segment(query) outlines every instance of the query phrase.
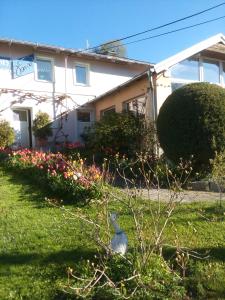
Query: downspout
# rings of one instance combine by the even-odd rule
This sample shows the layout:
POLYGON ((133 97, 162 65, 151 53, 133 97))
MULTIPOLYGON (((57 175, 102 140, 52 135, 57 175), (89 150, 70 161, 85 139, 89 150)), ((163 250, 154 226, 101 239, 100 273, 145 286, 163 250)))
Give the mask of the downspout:
MULTIPOLYGON (((155 136, 155 141, 158 141, 157 140, 157 130, 156 126, 157 114, 157 87, 156 83, 157 75, 154 69, 154 67, 152 68, 150 68, 148 73, 149 87, 149 96, 151 100, 152 107, 152 111, 151 115, 155 130, 154 134, 155 136)), ((156 142, 155 147, 155 152, 158 157, 159 154, 159 146, 157 142, 156 142)))
POLYGON ((151 73, 150 80, 152 95, 152 100, 153 116, 153 121, 156 122, 157 118, 157 87, 156 83, 157 75, 154 69, 154 66, 150 71, 151 73))
MULTIPOLYGON (((76 140, 78 135, 78 131, 77 126, 78 128, 77 117, 77 106, 74 110, 73 108, 73 130, 71 134, 72 138, 74 141, 76 140)), ((64 82, 65 80, 64 89, 65 95, 67 95, 67 77, 68 63, 68 59, 70 54, 68 54, 65 56, 64 63, 64 71, 65 69, 64 76, 64 82)), ((67 106, 66 106, 67 108, 69 107, 67 106)), ((70 136, 69 134, 68 136, 70 136)), ((66 100, 67 102, 67 99, 66 100)))
POLYGON ((55 95, 55 77, 53 73, 52 89, 52 94, 53 108, 53 119, 55 122, 56 118, 56 110, 55 95))
POLYGON ((151 107, 152 91, 151 76, 151 72, 149 69, 147 72, 147 79, 148 83, 147 88, 145 95, 146 102, 145 111, 145 119, 148 123, 152 118, 151 117, 152 114, 151 111, 151 107))
POLYGON ((67 93, 67 75, 68 61, 68 55, 65 56, 64 64, 64 68, 65 70, 64 75, 65 87, 64 85, 65 93, 66 95, 67 93))

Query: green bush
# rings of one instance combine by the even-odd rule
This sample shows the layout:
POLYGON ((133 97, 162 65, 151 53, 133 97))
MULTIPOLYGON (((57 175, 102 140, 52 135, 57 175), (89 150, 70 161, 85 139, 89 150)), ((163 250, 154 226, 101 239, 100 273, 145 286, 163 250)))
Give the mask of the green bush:
POLYGON ((198 170, 203 167, 207 169, 209 166, 209 159, 213 158, 215 154, 215 150, 219 152, 223 150, 225 146, 225 90, 217 85, 206 83, 192 83, 184 86, 174 91, 165 101, 161 107, 157 121, 157 131, 160 144, 166 155, 169 159, 176 163, 178 162, 180 158, 189 159, 192 154, 194 156, 195 166, 198 170))
POLYGON ((184 283, 186 288, 193 299, 224 299, 225 275, 225 268, 220 263, 216 262, 207 263, 204 261, 191 261, 191 263, 188 270, 189 274, 184 283))
POLYGON ((134 114, 126 112, 122 113, 111 113, 104 116, 100 121, 96 122, 94 126, 86 131, 84 135, 85 144, 87 148, 91 149, 92 153, 94 152, 98 154, 100 158, 109 158, 113 157, 118 153, 121 155, 125 155, 130 158, 135 157, 136 153, 142 151, 154 152, 154 137, 153 128, 150 124, 146 124, 144 117, 140 116, 135 116, 134 114))
POLYGON ((52 131, 50 118, 48 114, 44 112, 39 111, 36 116, 36 117, 33 122, 33 126, 32 129, 35 137, 39 138, 40 139, 47 139, 47 137, 52 135, 52 131))
POLYGON ((101 280, 96 280, 96 284, 91 285, 88 294, 84 296, 82 290, 85 283, 94 278, 95 269, 101 269, 99 261, 84 261, 78 267, 76 264, 74 277, 69 278, 69 283, 65 288, 66 295, 74 295, 78 300, 81 295, 81 299, 100 300, 114 300, 127 299, 140 300, 163 299, 171 300, 176 299, 184 299, 186 293, 181 281, 177 274, 170 272, 163 258, 153 254, 143 270, 138 270, 136 275, 134 271, 137 266, 135 257, 131 253, 127 259, 117 255, 108 258, 103 258, 104 260, 105 273, 107 277, 102 276, 101 280), (83 281, 75 279, 85 277, 83 281), (109 278, 111 283, 107 282, 107 278, 109 278))
POLYGON ((11 128, 9 123, 7 121, 3 120, 1 120, 0 123, 0 147, 2 147, 4 148, 11 145, 14 141, 14 139, 15 137, 13 128, 11 128))

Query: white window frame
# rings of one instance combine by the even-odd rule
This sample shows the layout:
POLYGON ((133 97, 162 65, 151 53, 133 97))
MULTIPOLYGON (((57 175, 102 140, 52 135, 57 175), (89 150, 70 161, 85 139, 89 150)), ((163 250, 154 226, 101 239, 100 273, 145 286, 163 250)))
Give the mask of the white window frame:
MULTIPOLYGON (((172 77, 171 78, 171 84, 174 83, 184 83, 188 84, 189 83, 200 82, 204 82, 204 75, 203 64, 204 60, 208 60, 213 62, 217 62, 219 65, 219 78, 220 82, 218 83, 213 83, 220 86, 225 87, 225 82, 223 76, 223 65, 225 62, 225 60, 218 59, 205 56, 200 56, 198 59, 199 78, 199 80, 198 81, 194 80, 186 80, 178 78, 172 77)), ((172 91, 172 88, 171 89, 172 91)))
MULTIPOLYGON (((198 57, 196 58, 195 56, 191 56, 193 57, 190 57, 184 60, 190 59, 191 59, 191 58, 196 60, 198 64, 198 80, 186 79, 184 79, 176 77, 172 77, 171 74, 171 70, 167 70, 170 72, 170 77, 172 81, 180 82, 181 83, 186 82, 191 83, 196 82, 200 82, 201 80, 201 67, 200 69, 201 60, 199 59, 202 59, 198 57)), ((169 68, 171 69, 174 65, 169 68)), ((176 63, 178 64, 181 62, 176 63)))
POLYGON ((52 57, 48 57, 42 56, 37 55, 36 57, 35 55, 35 80, 40 82, 49 83, 53 83, 55 81, 54 74, 54 59, 52 57), (51 76, 52 80, 50 81, 46 80, 42 80, 38 78, 37 59, 38 61, 38 59, 47 61, 51 62, 51 66, 52 72, 51 76))
POLYGON ((219 65, 219 83, 213 83, 219 85, 223 87, 224 87, 225 83, 223 79, 223 69, 222 64, 225 63, 225 61, 223 60, 213 58, 205 56, 201 56, 199 60, 200 64, 200 81, 203 82, 204 82, 204 71, 203 66, 204 60, 212 61, 213 62, 217 62, 219 65))
POLYGON ((74 81, 74 85, 79 86, 90 86, 90 65, 85 63, 77 62, 75 62, 73 72, 74 81), (86 82, 85 84, 81 83, 78 83, 76 80, 76 66, 80 67, 84 67, 86 70, 86 82))

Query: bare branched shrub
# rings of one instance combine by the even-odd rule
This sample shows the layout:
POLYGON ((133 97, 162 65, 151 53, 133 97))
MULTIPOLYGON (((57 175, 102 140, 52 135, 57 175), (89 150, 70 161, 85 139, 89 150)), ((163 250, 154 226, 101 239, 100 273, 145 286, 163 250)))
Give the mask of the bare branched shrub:
POLYGON ((211 173, 212 181, 215 183, 220 194, 220 197, 219 206, 222 207, 222 202, 223 194, 225 191, 225 151, 218 153, 215 154, 215 158, 212 160, 211 161, 212 169, 211 173))
POLYGON ((190 162, 185 162, 181 160, 175 172, 172 172, 166 164, 163 171, 161 167, 152 167, 145 155, 140 155, 137 162, 139 181, 135 180, 136 174, 133 170, 137 170, 135 165, 130 166, 129 174, 134 174, 130 178, 126 176, 127 168, 118 167, 118 173, 124 182, 124 188, 119 190, 108 185, 105 185, 102 199, 92 204, 95 212, 76 209, 75 213, 63 207, 66 220, 82 220, 82 231, 86 240, 93 242, 96 246, 96 256, 90 261, 84 261, 82 267, 76 265, 68 268, 68 282, 62 286, 65 293, 73 294, 84 299, 152 299, 153 295, 157 299, 183 299, 186 290, 182 287, 182 277, 185 277, 189 256, 188 252, 177 251, 177 263, 182 270, 181 275, 170 268, 162 255, 162 250, 166 242, 165 230, 178 206, 184 198, 183 187, 187 182, 192 170, 190 162), (113 233, 109 220, 110 211, 116 211, 120 216, 121 226, 125 231, 129 239, 128 251, 124 256, 112 253, 109 245, 113 233), (163 172, 168 184, 168 192, 162 197, 159 177, 161 176, 163 172))

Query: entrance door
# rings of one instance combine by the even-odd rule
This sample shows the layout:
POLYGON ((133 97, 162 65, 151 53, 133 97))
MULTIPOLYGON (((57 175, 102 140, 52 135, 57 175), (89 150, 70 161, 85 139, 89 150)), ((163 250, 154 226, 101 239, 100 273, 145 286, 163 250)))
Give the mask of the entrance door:
POLYGON ((16 145, 20 147, 27 148, 31 147, 31 134, 30 130, 31 130, 30 112, 29 110, 15 109, 13 111, 13 125, 15 133, 15 141, 16 145))

